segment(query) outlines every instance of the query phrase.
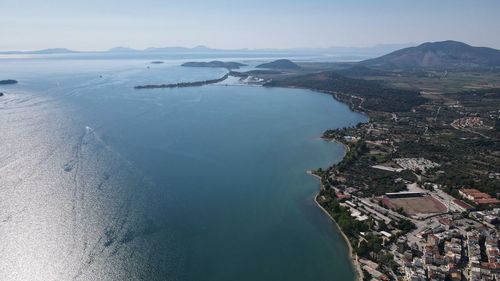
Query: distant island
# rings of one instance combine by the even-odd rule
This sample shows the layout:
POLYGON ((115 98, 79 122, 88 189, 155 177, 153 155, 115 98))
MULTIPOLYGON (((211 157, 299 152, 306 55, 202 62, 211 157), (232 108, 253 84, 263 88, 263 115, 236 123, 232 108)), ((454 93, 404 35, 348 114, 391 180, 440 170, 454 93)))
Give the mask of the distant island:
POLYGON ((161 61, 152 61, 151 64, 162 64, 165 62, 161 61))
POLYGON ((236 62, 228 62, 216 61, 213 61, 209 62, 187 62, 181 65, 181 66, 186 67, 202 67, 221 68, 234 69, 238 69, 243 66, 247 66, 248 65, 236 62))
POLYGON ((293 62, 287 59, 280 59, 272 62, 261 64, 255 67, 258 68, 277 69, 284 69, 282 70, 288 69, 286 70, 295 69, 300 69, 300 66, 293 62))
POLYGON ((17 80, 9 79, 5 80, 0 80, 0 85, 4 85, 17 84, 18 82, 17 80))

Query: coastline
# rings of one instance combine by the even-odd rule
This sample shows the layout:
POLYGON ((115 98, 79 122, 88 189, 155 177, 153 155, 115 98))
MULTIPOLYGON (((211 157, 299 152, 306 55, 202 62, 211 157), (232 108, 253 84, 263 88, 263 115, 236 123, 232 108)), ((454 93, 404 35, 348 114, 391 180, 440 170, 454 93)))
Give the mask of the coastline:
MULTIPOLYGON (((335 220, 321 204, 319 204, 317 200, 319 193, 314 196, 314 201, 317 206, 321 211, 327 215, 329 219, 333 222, 337 230, 341 235, 345 242, 348 248, 349 253, 349 257, 355 273, 355 281, 359 281, 363 280, 364 275, 361 268, 357 255, 353 253, 353 248, 346 234, 342 231, 340 227, 335 220)), ((323 185, 321 183, 321 178, 313 173, 308 169, 307 174, 314 177, 320 181, 320 188, 323 189, 323 185)), ((343 155, 345 156, 346 151, 343 155)))
MULTIPOLYGON (((355 281, 362 281, 364 277, 364 274, 359 263, 357 255, 353 253, 353 248, 348 238, 335 220, 323 206, 317 201, 319 195, 319 191, 314 197, 314 201, 318 208, 327 215, 334 224, 336 228, 341 235, 348 247, 349 255, 355 274, 355 281)), ((335 100, 339 102, 347 105, 351 111, 359 113, 367 117, 369 119, 365 122, 370 123, 370 117, 367 113, 364 108, 361 107, 362 102, 356 107, 352 102, 350 103, 343 99, 339 98, 338 93, 334 92, 304 87, 285 87, 288 88, 300 88, 317 92, 329 95, 335 100)), ((340 144, 344 147, 344 152, 339 163, 345 157, 350 149, 350 147, 344 143, 334 139, 328 139, 322 138, 327 141, 334 142, 340 144)), ((305 172, 309 175, 314 177, 319 180, 320 186, 320 191, 325 188, 321 182, 321 177, 315 174, 310 170, 305 172)))
MULTIPOLYGON (((329 218, 334 224, 337 230, 341 235, 348 247, 349 255, 355 274, 355 281, 362 281, 364 277, 364 274, 360 265, 357 254, 354 254, 352 245, 345 233, 343 232, 338 224, 335 220, 330 214, 317 200, 319 192, 314 196, 314 201, 318 208, 329 217, 329 218)), ((368 119, 367 123, 371 122, 368 114, 364 111, 360 107, 356 108, 351 104, 346 103, 344 100, 339 99, 336 93, 329 92, 323 91, 318 91, 330 95, 338 102, 346 104, 352 111, 365 115, 368 119)), ((350 149, 350 147, 344 143, 334 139, 330 139, 322 138, 325 140, 336 143, 342 145, 344 149, 343 154, 340 161, 345 157, 350 149)), ((312 176, 319 180, 320 186, 320 190, 323 190, 325 188, 321 182, 321 177, 314 174, 311 170, 307 170, 307 174, 312 176)), ((309 89, 315 91, 317 90, 309 89)))

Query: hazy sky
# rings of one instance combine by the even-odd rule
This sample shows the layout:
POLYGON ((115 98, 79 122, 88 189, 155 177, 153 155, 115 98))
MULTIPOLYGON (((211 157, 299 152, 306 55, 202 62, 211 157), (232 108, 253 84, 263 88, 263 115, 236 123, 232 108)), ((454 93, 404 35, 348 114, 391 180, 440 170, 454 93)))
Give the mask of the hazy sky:
POLYGON ((118 46, 138 48, 169 46, 188 46, 205 45, 215 48, 274 48, 352 46, 368 46, 383 43, 400 43, 434 41, 453 39, 476 45, 500 48, 500 0, 494 0, 347 0, 343 1, 329 0, 168 0, 0 0, 0 50, 25 50, 64 47, 80 50, 100 50, 118 46))

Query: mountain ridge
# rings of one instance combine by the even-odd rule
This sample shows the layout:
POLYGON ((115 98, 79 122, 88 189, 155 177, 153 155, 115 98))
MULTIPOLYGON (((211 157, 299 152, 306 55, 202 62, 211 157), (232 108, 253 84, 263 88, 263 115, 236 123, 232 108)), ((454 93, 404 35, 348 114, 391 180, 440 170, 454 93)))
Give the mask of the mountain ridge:
POLYGON ((398 50, 380 57, 366 60, 358 64, 375 69, 407 70, 438 69, 460 69, 483 68, 500 68, 500 50, 486 47, 475 47, 462 42, 447 40, 448 41, 431 42, 427 42, 414 47, 410 47, 398 50))

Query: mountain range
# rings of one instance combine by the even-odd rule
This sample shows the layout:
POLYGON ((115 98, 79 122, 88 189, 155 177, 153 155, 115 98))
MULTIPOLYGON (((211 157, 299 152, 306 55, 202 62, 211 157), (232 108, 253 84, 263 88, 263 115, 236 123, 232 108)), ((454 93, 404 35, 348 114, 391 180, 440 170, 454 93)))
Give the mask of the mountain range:
POLYGON ((312 54, 343 55, 361 55, 371 57, 382 55, 398 49, 416 45, 413 43, 408 43, 404 44, 381 44, 369 47, 339 47, 317 48, 302 48, 280 49, 265 48, 263 49, 216 49, 207 47, 202 45, 191 48, 185 47, 150 47, 142 50, 119 46, 105 51, 78 51, 62 48, 58 48, 30 51, 0 51, 0 54, 56 54, 79 53, 119 53, 123 54, 132 53, 136 54, 145 53, 271 53, 312 54))
POLYGON ((124 47, 116 47, 106 51, 94 52, 81 52, 63 48, 57 48, 34 51, 5 51, 0 54, 65 54, 80 53, 113 54, 148 54, 152 55, 159 54, 226 54, 272 54, 277 56, 310 55, 334 56, 338 55, 359 54, 366 57, 375 57, 357 63, 355 69, 349 70, 354 73, 369 72, 373 70, 382 71, 404 71, 437 70, 484 69, 500 70, 500 50, 484 47, 477 47, 456 41, 448 40, 437 42, 429 42, 416 46, 410 46, 413 44, 401 44, 377 45, 372 47, 360 48, 339 47, 323 48, 270 49, 236 49, 230 50, 214 49, 204 46, 197 46, 192 48, 182 47, 164 47, 160 48, 152 47, 140 50, 124 47))

